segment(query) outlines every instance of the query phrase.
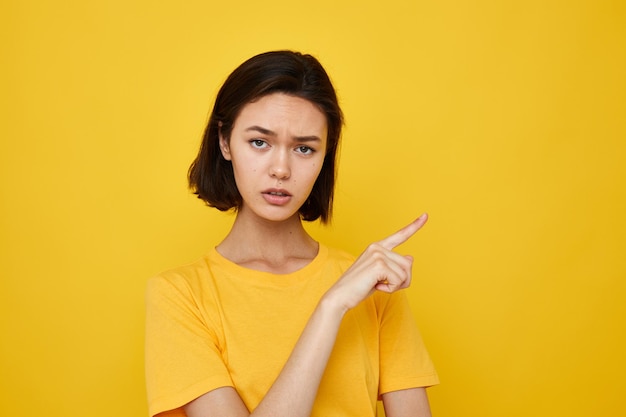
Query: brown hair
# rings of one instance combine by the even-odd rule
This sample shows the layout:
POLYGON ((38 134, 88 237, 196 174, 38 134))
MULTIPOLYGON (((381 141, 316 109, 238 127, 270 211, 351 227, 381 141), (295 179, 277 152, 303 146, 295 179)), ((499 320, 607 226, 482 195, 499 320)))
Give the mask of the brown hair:
POLYGON ((343 119, 334 88, 327 74, 317 59, 309 55, 291 51, 273 51, 257 55, 247 60, 232 72, 226 80, 219 91, 205 131, 198 155, 191 165, 188 172, 189 187, 196 195, 210 206, 222 211, 240 208, 243 202, 235 182, 232 164, 223 157, 219 148, 219 133, 228 141, 235 121, 245 105, 266 95, 279 92, 306 99, 316 105, 326 116, 328 128, 326 153, 321 171, 308 198, 299 211, 301 218, 307 221, 312 221, 320 218, 325 224, 331 217, 336 171, 336 160, 343 119))

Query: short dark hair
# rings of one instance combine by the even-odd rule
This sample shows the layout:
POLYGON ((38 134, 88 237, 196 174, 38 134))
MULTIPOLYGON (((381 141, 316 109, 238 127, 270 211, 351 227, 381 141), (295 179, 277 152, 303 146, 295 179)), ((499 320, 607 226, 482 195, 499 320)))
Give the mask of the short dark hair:
POLYGON ((338 103, 335 90, 326 72, 317 59, 310 55, 292 51, 273 51, 257 55, 247 60, 231 73, 218 92, 203 138, 198 154, 188 170, 189 188, 208 205, 222 211, 240 208, 243 202, 235 182, 232 164, 222 156, 219 146, 219 134, 229 141, 235 120, 245 105, 267 95, 274 93, 283 93, 308 100, 318 107, 326 115, 327 125, 327 145, 323 166, 308 198, 299 210, 302 220, 311 221, 320 218, 323 223, 328 222, 331 216, 336 174, 336 163, 339 141, 343 124, 343 115, 338 103))

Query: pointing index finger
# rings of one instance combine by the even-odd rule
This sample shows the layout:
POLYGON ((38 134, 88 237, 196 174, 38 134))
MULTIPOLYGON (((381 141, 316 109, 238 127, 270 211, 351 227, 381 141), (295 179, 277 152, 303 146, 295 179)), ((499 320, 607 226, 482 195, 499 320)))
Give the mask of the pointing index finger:
POLYGON ((389 250, 391 250, 405 242, 419 230, 426 222, 429 216, 425 213, 408 225, 393 234, 382 240, 378 242, 380 245, 389 250))

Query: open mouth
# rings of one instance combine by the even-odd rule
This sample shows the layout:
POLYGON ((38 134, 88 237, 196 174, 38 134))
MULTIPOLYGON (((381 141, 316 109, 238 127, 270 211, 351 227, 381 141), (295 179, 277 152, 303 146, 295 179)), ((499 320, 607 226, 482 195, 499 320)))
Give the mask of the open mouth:
POLYGON ((274 196, 283 197, 290 197, 291 195, 289 192, 283 189, 278 189, 273 188, 263 191, 263 194, 274 196))
POLYGON ((262 192, 264 197, 267 202, 273 205, 284 205, 288 203, 292 197, 290 193, 283 189, 268 189, 262 192))

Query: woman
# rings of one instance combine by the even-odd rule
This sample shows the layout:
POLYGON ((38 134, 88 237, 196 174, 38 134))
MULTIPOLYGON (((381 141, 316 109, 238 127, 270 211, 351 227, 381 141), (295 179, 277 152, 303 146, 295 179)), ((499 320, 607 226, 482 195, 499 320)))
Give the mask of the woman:
POLYGON ((370 246, 357 259, 318 243, 303 229, 302 220, 328 222, 332 209, 336 155, 343 119, 332 84, 319 62, 313 57, 289 51, 276 51, 258 55, 243 63, 228 77, 218 94, 198 155, 189 171, 190 186, 202 201, 221 210, 236 210, 236 218, 231 230, 220 244, 199 261, 162 274, 148 281, 147 302, 146 366, 150 414, 186 416, 375 416, 377 399, 382 398, 387 417, 430 416, 425 388, 439 381, 413 321, 406 299, 400 290, 410 286, 412 258, 394 253, 393 248, 410 238, 427 220, 426 214, 387 238, 370 246))

